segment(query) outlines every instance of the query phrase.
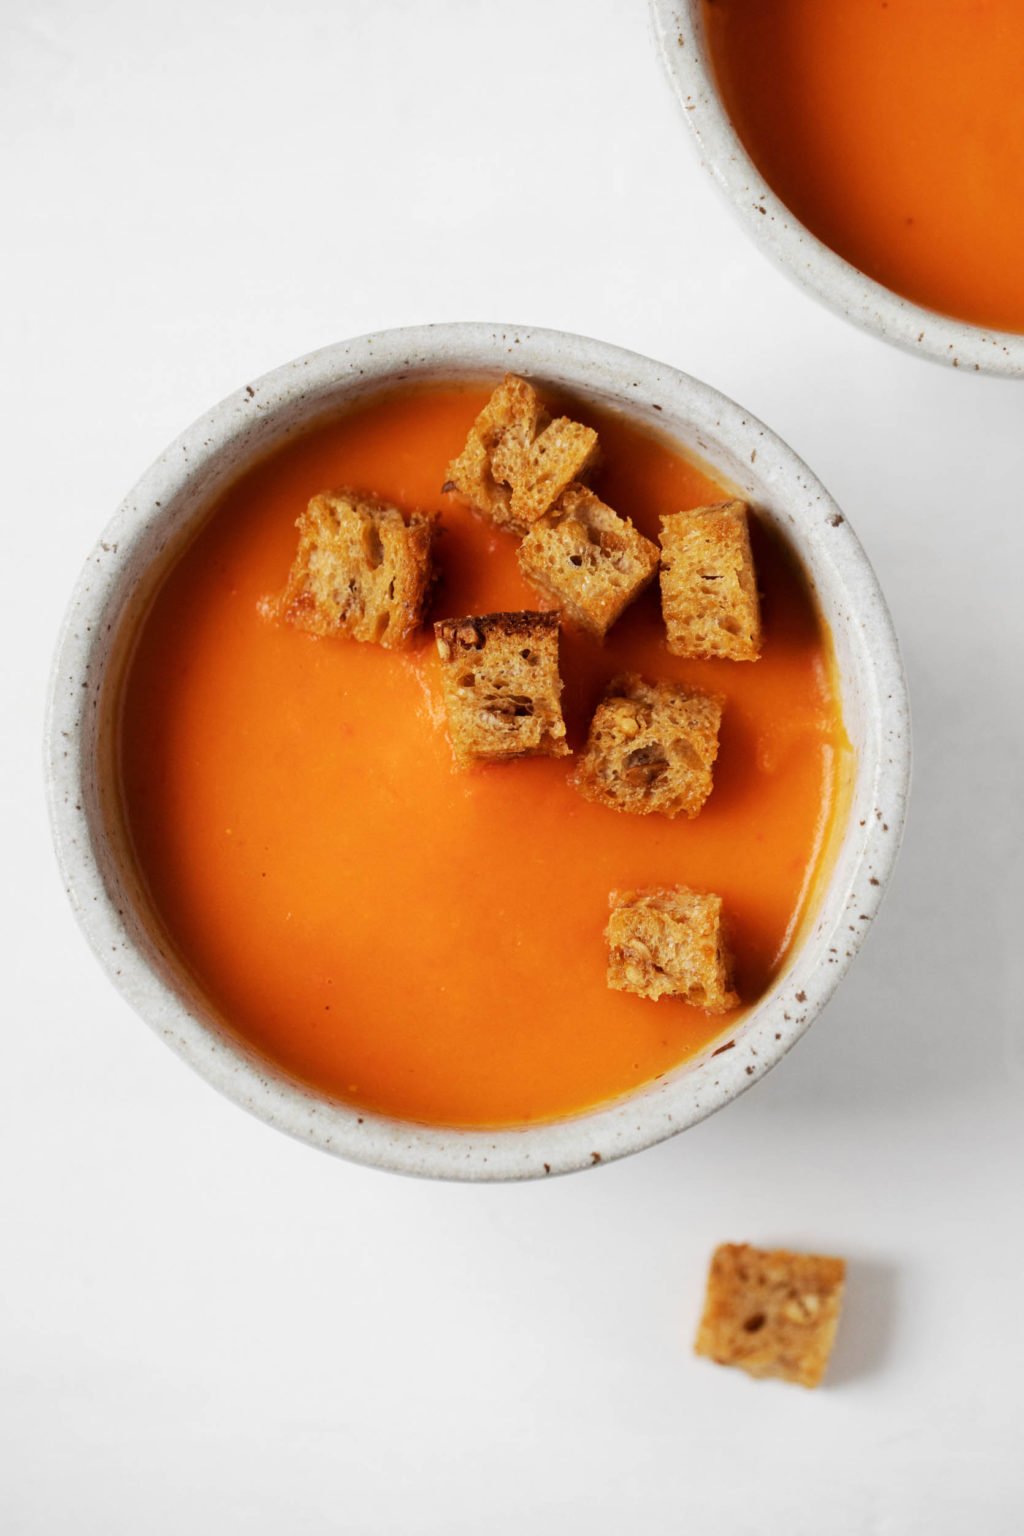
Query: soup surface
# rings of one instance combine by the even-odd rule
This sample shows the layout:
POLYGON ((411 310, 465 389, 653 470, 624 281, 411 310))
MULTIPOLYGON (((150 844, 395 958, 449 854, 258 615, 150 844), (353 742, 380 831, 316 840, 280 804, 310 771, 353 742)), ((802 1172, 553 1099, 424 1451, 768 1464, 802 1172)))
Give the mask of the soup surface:
POLYGON ((982 326, 1024 333, 1024 5, 1020 0, 704 0, 703 12, 712 56, 726 108, 748 152, 776 193, 813 233, 865 273, 917 303, 982 326))
MULTIPOLYGON (((752 1003, 772 979, 800 917, 824 846, 844 744, 826 637, 801 572, 778 536, 759 524, 752 530, 766 625, 763 658, 755 664, 686 662, 667 654, 656 586, 630 609, 602 645, 576 632, 563 634, 564 707, 571 745, 578 748, 603 687, 621 669, 688 681, 726 696, 714 792, 695 821, 624 815, 585 801, 566 783, 572 760, 534 759, 455 772, 445 731, 435 648, 429 630, 406 652, 305 635, 267 616, 266 600, 281 591, 296 545, 295 519, 312 493, 344 483, 444 514, 435 616, 543 606, 517 571, 515 542, 439 495, 445 469, 490 390, 447 385, 382 396, 280 450, 237 482, 163 580, 139 632, 123 689, 120 740, 124 814, 141 872, 171 944, 227 1027, 294 1077, 344 1100, 422 1122, 483 1126, 533 1121, 581 1110, 656 1077, 702 1048, 729 1024, 667 998, 657 1003, 607 990, 603 933, 611 889, 680 882, 721 893, 731 921, 740 996, 752 1003)), ((605 458, 594 487, 655 538, 659 514, 721 498, 722 490, 668 444, 573 400, 572 413, 600 428, 605 458)))

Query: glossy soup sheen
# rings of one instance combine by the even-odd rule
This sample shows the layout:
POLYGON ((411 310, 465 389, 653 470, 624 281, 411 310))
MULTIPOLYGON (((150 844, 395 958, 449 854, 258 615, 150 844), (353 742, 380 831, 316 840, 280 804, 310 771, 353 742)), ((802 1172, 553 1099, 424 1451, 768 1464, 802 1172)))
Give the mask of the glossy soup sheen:
MULTIPOLYGON (((140 631, 122 695, 121 755, 124 811, 140 868, 171 943, 219 1015, 236 1034, 298 1079, 354 1104, 425 1122, 480 1126, 527 1122, 581 1110, 667 1072, 731 1024, 670 1000, 650 1002, 606 988, 603 931, 611 889, 677 881, 721 893, 730 919, 742 999, 752 1003, 772 979, 798 920, 826 837, 843 743, 826 638, 799 567, 776 535, 757 525, 753 535, 767 631, 763 658, 755 664, 686 662, 667 655, 656 587, 629 610, 603 646, 579 634, 563 635, 564 706, 571 744, 578 748, 603 685, 623 668, 688 681, 727 698, 713 795, 695 821, 621 815, 582 800, 566 783, 571 760, 532 759, 456 773, 450 760, 433 638, 428 631, 406 652, 304 635, 266 616, 265 600, 281 590, 296 545, 295 519, 312 493, 345 483, 444 514, 435 616, 542 606, 517 571, 514 539, 452 506, 439 487, 488 389, 444 386, 382 396, 281 450, 237 482, 163 581, 140 631)), ((722 490, 663 441, 573 401, 574 414, 600 428, 606 458, 595 487, 653 537, 659 514, 721 498, 722 490)))
POLYGON ((984 327, 1024 333, 1024 3, 1020 0, 704 0, 703 13, 710 49, 725 105, 748 152, 776 193, 814 234, 868 275, 916 303, 984 327))

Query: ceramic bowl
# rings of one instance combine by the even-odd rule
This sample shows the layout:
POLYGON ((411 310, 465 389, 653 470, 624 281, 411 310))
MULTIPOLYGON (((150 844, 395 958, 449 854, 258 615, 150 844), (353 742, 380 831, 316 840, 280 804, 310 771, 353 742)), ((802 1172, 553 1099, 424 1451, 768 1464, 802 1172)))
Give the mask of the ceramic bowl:
POLYGON ((685 119, 696 139, 702 161, 730 200, 744 224, 775 261, 809 292, 856 324, 908 350, 961 369, 1018 377, 1024 376, 1024 335, 982 329, 912 303, 870 278, 825 245, 796 218, 770 188, 740 142, 719 94, 705 40, 700 0, 651 0, 651 16, 658 45, 685 119))
POLYGON ((283 1131, 347 1159, 405 1173, 470 1180, 529 1178, 584 1168, 642 1149, 696 1123, 751 1086, 789 1050, 830 998, 876 914, 897 851, 908 788, 909 748, 905 683, 894 630, 875 576, 848 522, 811 472, 772 432, 717 391, 668 366, 596 341, 556 332, 473 324, 450 324, 387 332, 341 343, 297 360, 240 389, 191 426, 151 467, 121 507, 87 562, 71 600, 55 663, 47 726, 49 798, 58 861, 71 902, 89 942, 119 991, 164 1040, 227 1097, 283 1131), (782 527, 803 562, 834 640, 846 728, 856 752, 849 804, 825 890, 795 949, 768 994, 740 1020, 724 1053, 705 1055, 621 1099, 556 1123, 490 1131, 428 1127, 379 1117, 301 1088, 220 1032, 146 921, 144 896, 117 827, 111 699, 136 623, 164 569, 223 488, 274 445, 387 385, 436 378, 498 376, 510 368, 623 412, 707 460, 766 516, 782 527))

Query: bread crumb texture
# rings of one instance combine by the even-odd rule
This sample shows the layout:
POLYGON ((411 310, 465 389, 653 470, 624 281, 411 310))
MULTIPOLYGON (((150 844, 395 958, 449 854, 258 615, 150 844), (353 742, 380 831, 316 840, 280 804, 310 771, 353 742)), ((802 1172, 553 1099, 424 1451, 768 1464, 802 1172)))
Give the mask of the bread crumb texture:
POLYGON ((723 1013, 737 1006, 739 999, 731 984, 731 961, 722 933, 722 903, 719 896, 678 886, 610 893, 610 918, 606 930, 608 947, 607 986, 654 1000, 670 995, 709 1013, 723 1013))
POLYGON ((566 417, 552 419, 531 383, 509 373, 478 415, 461 454, 448 465, 445 489, 457 490, 475 509, 502 527, 522 533, 548 512, 571 483, 585 476, 596 460, 598 441, 596 431, 566 417))
POLYGON ((569 753, 560 702, 562 684, 559 669, 559 613, 526 611, 442 620, 434 625, 450 737, 456 761, 462 766, 478 760, 505 760, 530 755, 563 756, 569 753))
POLYGON ((560 497, 549 514, 532 525, 518 550, 521 571, 534 586, 557 601, 568 619, 601 638, 623 611, 652 580, 659 568, 659 548, 640 533, 629 519, 619 515, 588 488, 575 482, 560 497))
POLYGON ((845 1263, 839 1258, 796 1253, 784 1250, 764 1251, 742 1243, 718 1246, 711 1260, 704 1310, 696 1341, 696 1352, 723 1365, 737 1366, 756 1378, 775 1377, 814 1389, 823 1378, 836 1334, 844 1291, 845 1263))
POLYGON ((315 495, 295 523, 300 533, 298 549, 279 606, 280 616, 297 628, 321 637, 344 636, 394 649, 406 645, 421 623, 433 577, 432 549, 437 530, 436 517, 416 512, 407 523, 399 508, 349 488, 315 495))
POLYGON ((757 661, 761 647, 760 609, 748 528, 748 510, 744 501, 734 500, 662 516, 661 594, 670 653, 689 658, 720 658, 737 661, 757 661))
POLYGON ((576 766, 572 781, 582 795, 611 809, 641 815, 657 813, 673 818, 681 814, 691 817, 697 816, 713 788, 713 767, 718 751, 722 706, 719 699, 667 682, 647 682, 633 673, 614 680, 592 718, 586 747, 576 766))

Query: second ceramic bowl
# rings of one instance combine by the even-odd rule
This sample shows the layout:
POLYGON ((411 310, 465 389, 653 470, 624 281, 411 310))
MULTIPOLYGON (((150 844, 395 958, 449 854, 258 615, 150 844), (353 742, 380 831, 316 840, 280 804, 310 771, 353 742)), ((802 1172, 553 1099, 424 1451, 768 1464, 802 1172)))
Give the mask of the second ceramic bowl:
POLYGON ((652 23, 667 72, 704 164, 733 205, 745 227, 777 263, 814 296, 861 327, 905 349, 961 369, 1024 378, 1024 336, 984 329, 918 306, 870 278, 823 243, 799 221, 769 187, 739 139, 720 97, 706 43, 700 0, 651 0, 652 23))

